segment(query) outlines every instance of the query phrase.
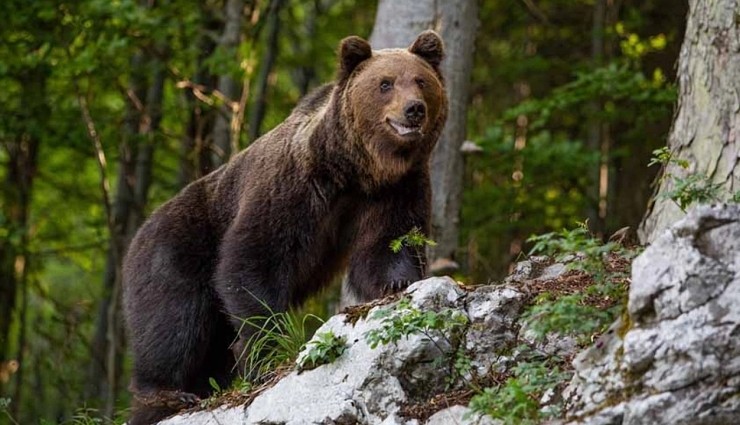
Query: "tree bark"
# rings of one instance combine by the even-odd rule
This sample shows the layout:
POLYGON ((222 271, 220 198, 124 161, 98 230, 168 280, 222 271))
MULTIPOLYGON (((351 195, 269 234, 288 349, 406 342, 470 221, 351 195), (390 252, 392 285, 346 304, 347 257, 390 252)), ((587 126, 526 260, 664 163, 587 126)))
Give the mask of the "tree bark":
POLYGON ((147 94, 144 118, 140 129, 141 137, 134 172, 133 201, 133 207, 127 228, 128 240, 132 238, 145 218, 149 190, 151 183, 152 169, 154 150, 159 138, 158 132, 162 116, 162 107, 165 76, 165 65, 160 59, 152 59, 150 63, 151 80, 147 94))
MULTIPOLYGON (((599 154, 599 161, 595 163, 591 171, 591 185, 588 191, 589 205, 587 214, 590 228, 596 235, 602 235, 605 231, 606 205, 607 198, 602 191, 602 185, 609 183, 603 181, 602 170, 609 161, 604 152, 605 132, 605 124, 601 118, 596 115, 601 111, 603 102, 597 99, 590 102, 588 106, 591 116, 587 132, 587 145, 590 150, 599 154), (602 202, 605 204, 602 210, 602 202)), ((596 0, 593 10, 591 45, 591 51, 592 67, 597 68, 603 64, 605 43, 604 36, 607 5, 607 0, 596 0)))
POLYGON ((96 317, 95 333, 93 340, 87 392, 87 399, 103 401, 110 399, 112 395, 108 393, 108 354, 110 350, 110 312, 114 306, 114 294, 119 279, 129 219, 134 202, 135 161, 139 135, 139 128, 143 112, 142 108, 146 98, 146 59, 142 53, 138 53, 133 56, 131 64, 132 74, 129 82, 127 110, 123 130, 123 136, 119 145, 118 173, 111 214, 111 231, 103 278, 103 290, 96 317))
POLYGON ((22 87, 20 111, 22 130, 9 141, 5 143, 8 155, 7 185, 4 189, 1 213, 4 217, 9 234, 0 244, 0 360, 8 360, 10 331, 18 291, 20 291, 20 311, 18 315, 19 329, 15 359, 20 365, 15 375, 15 388, 11 413, 14 417, 19 418, 24 385, 26 340, 27 331, 28 283, 30 257, 28 252, 29 236, 29 223, 32 195, 32 189, 38 162, 38 154, 44 127, 50 114, 50 109, 47 103, 47 88, 46 84, 49 70, 45 65, 37 65, 18 78, 22 87))
MULTIPOLYGON (((213 132, 213 151, 211 155, 213 169, 226 162, 232 154, 231 137, 231 121, 233 112, 227 104, 216 114, 213 132)), ((242 26, 242 19, 244 4, 244 0, 227 0, 224 10, 224 29, 218 45, 226 52, 235 54, 240 41, 242 26)), ((218 77, 217 90, 225 96, 229 101, 235 102, 239 100, 241 89, 240 84, 230 74, 226 73, 218 77)))
POLYGON ((271 0, 266 22, 268 30, 266 50, 260 64, 260 69, 257 78, 253 106, 250 112, 249 133, 249 141, 251 142, 257 139, 261 133, 261 126, 266 112, 268 84, 270 75, 274 67, 278 52, 278 37, 280 30, 280 23, 279 14, 284 4, 284 0, 271 0))
MULTIPOLYGON (((740 190, 740 153, 738 137, 740 133, 740 35, 738 20, 740 0, 690 0, 686 31, 680 54, 678 66, 679 96, 677 110, 667 144, 675 158, 687 160, 690 165, 688 171, 670 163, 663 172, 678 176, 688 173, 698 173, 706 175, 715 183, 721 185, 724 196, 728 197, 740 190)), ((650 205, 638 232, 641 242, 649 243, 659 236, 672 222, 684 216, 678 205, 662 196, 674 188, 673 178, 660 179, 656 195, 650 205)))
POLYGON ((441 35, 445 43, 446 57, 442 65, 450 105, 447 123, 435 149, 431 162, 431 174, 433 194, 432 207, 432 237, 438 244, 430 250, 429 263, 439 258, 454 259, 458 245, 463 172, 463 158, 460 148, 466 136, 466 120, 469 86, 472 67, 475 37, 478 24, 478 6, 476 0, 457 0, 453 1, 427 0, 400 1, 380 0, 370 44, 376 49, 408 46, 422 30, 434 29, 441 35))
MULTIPOLYGON (((210 163, 210 146, 212 142, 213 124, 216 112, 209 107, 204 107, 203 103, 197 99, 192 90, 185 90, 184 94, 190 112, 186 128, 181 143, 181 150, 180 169, 178 177, 178 186, 182 187, 210 172, 213 168, 210 163)), ((205 61, 212 55, 216 47, 215 37, 211 35, 219 32, 222 25, 221 21, 213 16, 215 12, 201 2, 201 13, 204 17, 202 29, 198 44, 198 55, 195 75, 193 77, 193 81, 196 85, 204 87, 206 92, 211 92, 215 86, 216 80, 205 65, 205 61)))
MULTIPOLYGON (((306 57, 308 53, 313 52, 313 41, 316 36, 317 26, 317 17, 326 11, 321 0, 314 0, 312 7, 306 5, 306 11, 307 15, 303 22, 303 31, 298 30, 290 33, 292 44, 292 49, 296 57, 306 57)), ((316 77, 316 71, 314 65, 306 62, 305 64, 298 64, 292 72, 292 76, 294 84, 298 89, 300 98, 304 97, 308 92, 312 84, 316 77)))

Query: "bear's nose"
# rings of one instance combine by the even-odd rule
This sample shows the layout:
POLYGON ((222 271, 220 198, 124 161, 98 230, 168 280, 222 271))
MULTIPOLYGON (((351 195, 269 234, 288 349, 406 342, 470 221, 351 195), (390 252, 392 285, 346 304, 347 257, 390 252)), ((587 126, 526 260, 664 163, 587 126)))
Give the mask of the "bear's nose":
POLYGON ((426 108, 423 102, 417 100, 408 102, 404 110, 405 117, 410 124, 417 125, 421 123, 425 116, 426 108))

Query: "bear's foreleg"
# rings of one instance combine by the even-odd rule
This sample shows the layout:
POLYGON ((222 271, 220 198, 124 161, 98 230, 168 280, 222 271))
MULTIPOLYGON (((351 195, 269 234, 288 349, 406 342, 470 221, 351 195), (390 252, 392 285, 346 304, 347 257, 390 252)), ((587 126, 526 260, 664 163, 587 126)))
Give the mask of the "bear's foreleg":
POLYGON ((425 246, 415 247, 404 244, 398 253, 390 248, 391 242, 407 234, 415 228, 428 236, 430 216, 430 193, 428 176, 424 173, 409 176, 381 195, 373 198, 361 214, 358 229, 358 234, 350 259, 348 277, 348 285, 355 299, 360 302, 366 302, 401 290, 424 276, 426 263, 425 246))

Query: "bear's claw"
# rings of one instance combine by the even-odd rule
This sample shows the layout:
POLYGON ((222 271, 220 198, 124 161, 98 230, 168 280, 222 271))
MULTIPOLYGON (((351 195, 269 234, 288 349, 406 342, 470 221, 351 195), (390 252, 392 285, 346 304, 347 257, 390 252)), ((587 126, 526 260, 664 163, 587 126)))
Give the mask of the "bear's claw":
POLYGON ((412 283, 411 280, 405 279, 397 279, 392 281, 386 285, 384 293, 390 294, 402 291, 406 288, 412 283))

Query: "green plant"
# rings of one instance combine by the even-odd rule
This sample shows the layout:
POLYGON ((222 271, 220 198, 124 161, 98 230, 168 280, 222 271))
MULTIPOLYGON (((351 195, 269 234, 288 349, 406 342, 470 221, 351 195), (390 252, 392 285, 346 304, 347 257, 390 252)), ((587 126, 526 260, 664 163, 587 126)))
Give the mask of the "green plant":
POLYGON ((72 417, 71 424, 74 425, 96 425, 106 423, 103 419, 97 416, 98 411, 96 409, 88 408, 78 408, 72 417))
POLYGON ((431 311, 423 311, 413 306, 408 298, 402 298, 394 308, 382 309, 375 312, 371 319, 381 319, 381 327, 366 332, 365 339, 369 346, 374 349, 379 345, 385 345, 391 343, 397 343, 400 339, 412 335, 420 334, 433 343, 442 354, 448 352, 440 346, 434 337, 436 333, 454 350, 450 353, 435 360, 440 366, 447 361, 449 374, 446 379, 447 387, 453 385, 457 378, 463 378, 471 369, 471 363, 464 350, 463 346, 453 343, 448 336, 468 325, 468 317, 458 311, 450 309, 445 309, 439 312, 431 311))
POLYGON ((604 257, 609 253, 622 251, 621 246, 614 242, 604 243, 590 234, 587 221, 577 223, 577 227, 573 229, 562 229, 562 231, 530 236, 526 241, 534 244, 528 255, 542 254, 554 257, 556 261, 562 261, 574 254, 578 254, 583 257, 568 263, 569 268, 583 271, 594 275, 597 279, 602 277, 604 269, 604 257))
POLYGON ((408 298, 402 298, 394 308, 377 310, 373 315, 371 319, 382 319, 380 328, 369 330, 365 335, 366 342, 373 348, 390 343, 395 343, 404 337, 417 334, 421 334, 433 342, 436 340, 432 334, 436 331, 440 332, 443 338, 447 338, 445 334, 464 326, 468 323, 467 316, 450 309, 445 309, 440 312, 430 311, 423 311, 413 306, 408 298))
POLYGON ((542 337, 551 332, 586 337, 608 324, 615 318, 621 306, 616 306, 607 310, 602 310, 584 303, 584 294, 575 294, 567 295, 554 299, 551 294, 546 293, 537 297, 535 303, 522 317, 528 322, 530 328, 538 337, 542 337))
POLYGON ((232 384, 232 389, 238 392, 243 394, 247 393, 252 390, 254 386, 251 381, 242 377, 237 377, 232 384))
POLYGON ((222 389, 218 383, 213 377, 209 377, 208 382, 209 380, 209 384, 214 391, 214 394, 218 394, 222 392, 222 389))
POLYGON ((608 272, 605 263, 607 257, 612 253, 628 258, 634 257, 635 251, 625 248, 614 242, 604 243, 590 234, 586 221, 573 228, 531 237, 527 241, 535 243, 529 254, 544 254, 552 256, 558 261, 566 260, 568 256, 579 254, 576 258, 569 262, 567 267, 587 273, 592 277, 593 283, 580 292, 568 294, 558 297, 548 291, 539 295, 532 306, 524 313, 523 317, 538 337, 542 337, 551 332, 578 336, 584 339, 605 326, 615 318, 621 308, 620 304, 604 309, 589 305, 586 301, 589 296, 598 296, 614 300, 623 300, 626 295, 626 289, 623 285, 613 284, 612 279, 624 278, 623 272, 608 272))
MULTIPOLYGON (((466 353, 464 345, 460 344, 457 348, 454 354, 452 364, 453 374, 447 377, 446 381, 447 387, 451 387, 454 383, 457 377, 464 377, 469 375, 473 369, 471 358, 466 353)), ((469 383, 472 388, 478 388, 474 383, 469 383)))
POLYGON ((222 388, 215 378, 209 377, 208 381, 210 386, 213 390, 212 394, 207 398, 202 399, 200 402, 200 408, 207 409, 217 406, 221 403, 221 397, 230 392, 237 392, 241 394, 247 394, 253 387, 253 383, 248 379, 240 376, 236 378, 228 389, 222 388))
POLYGON ((426 237, 421 231, 421 229, 415 226, 407 233, 391 241, 389 245, 390 249, 395 253, 399 253, 404 246, 412 248, 417 250, 422 249, 426 246, 435 246, 436 242, 426 237))
POLYGON ((97 425, 101 424, 112 425, 125 424, 125 418, 128 416, 125 411, 120 412, 116 412, 113 418, 108 418, 101 415, 101 412, 96 409, 87 407, 83 407, 75 410, 74 414, 69 421, 65 421, 64 424, 77 425, 97 425))
POLYGON ((320 318, 310 313, 300 318, 290 312, 274 312, 263 302, 263 307, 268 311, 268 315, 253 316, 242 320, 242 324, 238 333, 252 333, 247 340, 244 349, 239 355, 238 364, 243 365, 243 377, 251 382, 264 377, 281 365, 294 362, 307 340, 307 320, 312 319, 323 322, 320 318))
POLYGON ((512 370, 512 376, 508 378, 501 384, 487 388, 471 399, 469 406, 473 413, 490 416, 501 420, 507 425, 534 424, 558 412, 560 406, 554 406, 545 413, 541 411, 540 399, 546 392, 552 390, 570 378, 570 374, 560 370, 559 364, 561 360, 555 357, 543 358, 536 358, 533 350, 525 346, 523 353, 524 359, 517 364, 512 370))
POLYGON ((674 185, 672 189, 660 195, 675 202, 684 213, 688 207, 695 203, 707 203, 720 201, 720 196, 721 184, 713 183, 710 178, 702 174, 691 174, 684 178, 673 177, 674 185))
POLYGON ((673 154, 667 146, 653 151, 653 156, 648 166, 659 164, 663 165, 666 171, 661 177, 661 183, 670 179, 673 183, 672 188, 666 192, 661 194, 660 197, 672 200, 684 213, 688 207, 695 203, 705 203, 718 201, 722 200, 720 194, 722 185, 712 182, 711 178, 701 173, 693 173, 683 177, 676 176, 668 171, 668 166, 672 164, 684 170, 688 169, 690 164, 687 160, 674 158, 673 154))
POLYGON ((307 370, 312 369, 324 364, 328 364, 333 362, 343 354, 347 348, 347 344, 346 337, 342 336, 336 336, 331 330, 317 335, 308 343, 308 349, 306 355, 299 359, 298 366, 300 370, 307 370))

